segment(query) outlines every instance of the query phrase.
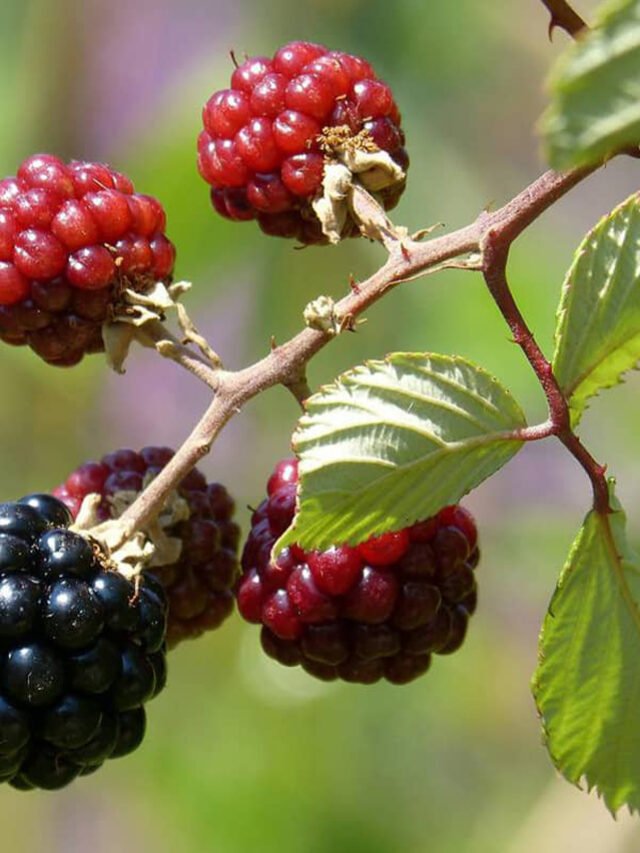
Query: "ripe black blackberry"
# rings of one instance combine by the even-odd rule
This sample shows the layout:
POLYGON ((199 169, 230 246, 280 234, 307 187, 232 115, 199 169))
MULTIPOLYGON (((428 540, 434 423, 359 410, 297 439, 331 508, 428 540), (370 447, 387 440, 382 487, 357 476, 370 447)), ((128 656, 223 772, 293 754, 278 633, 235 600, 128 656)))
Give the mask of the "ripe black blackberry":
MULTIPOLYGON (((177 496, 183 499, 187 517, 163 525, 164 533, 182 544, 179 558, 169 563, 155 566, 148 572, 156 576, 165 589, 169 604, 167 638, 168 648, 173 647, 182 640, 199 636, 206 631, 217 629, 233 610, 233 587, 239 571, 238 561, 239 529, 233 520, 235 505, 227 490, 219 483, 208 483, 201 472, 194 468, 178 486, 177 496)), ((167 464, 175 453, 168 447, 145 447, 138 453, 129 449, 120 449, 105 456, 98 462, 87 462, 76 469, 54 493, 76 517, 84 498, 91 493, 99 494, 101 499, 98 510, 100 520, 116 518, 154 476, 167 464)))
POLYGON ((0 504, 0 780, 22 790, 36 788, 57 789, 97 769, 105 760, 126 755, 141 743, 145 729, 145 704, 163 689, 166 677, 165 647, 166 601, 162 589, 143 578, 136 585, 108 565, 97 544, 67 528, 73 518, 63 503, 48 495, 31 495, 14 502, 0 504))
POLYGON ((317 678, 371 684, 383 678, 394 684, 408 683, 428 670, 433 655, 455 652, 464 642, 468 620, 475 610, 477 601, 475 571, 479 558, 476 527, 472 516, 460 506, 447 506, 435 516, 403 530, 381 535, 355 547, 337 546, 323 552, 307 552, 295 545, 282 551, 275 563, 270 561, 271 547, 294 518, 297 481, 297 460, 285 460, 277 465, 267 485, 268 496, 252 515, 252 528, 242 555, 242 576, 237 588, 238 607, 245 620, 262 625, 261 642, 266 653, 286 666, 300 665, 317 678))
POLYGON ((22 161, 15 176, 0 180, 0 339, 12 345, 28 345, 45 361, 56 366, 71 366, 80 361, 85 354, 104 351, 102 325, 121 309, 124 289, 146 294, 156 282, 171 282, 176 250, 165 235, 166 219, 162 206, 155 198, 135 192, 130 178, 101 163, 73 161, 67 164, 51 154, 36 154, 22 161))
MULTIPOLYGON (((269 235, 293 238, 304 244, 329 242, 312 203, 322 194, 327 163, 334 160, 343 146, 387 154, 398 168, 383 178, 384 169, 377 168, 368 188, 376 192, 385 209, 394 208, 403 192, 409 163, 399 110, 390 87, 378 78, 371 65, 362 58, 309 42, 295 41, 282 46, 272 57, 249 57, 234 70, 229 88, 214 92, 203 108, 203 130, 198 139, 198 167, 201 175, 211 187, 211 202, 216 212, 229 219, 239 221, 256 220, 263 231, 269 235)), ((348 214, 340 229, 340 237, 360 236, 359 226, 348 214)))

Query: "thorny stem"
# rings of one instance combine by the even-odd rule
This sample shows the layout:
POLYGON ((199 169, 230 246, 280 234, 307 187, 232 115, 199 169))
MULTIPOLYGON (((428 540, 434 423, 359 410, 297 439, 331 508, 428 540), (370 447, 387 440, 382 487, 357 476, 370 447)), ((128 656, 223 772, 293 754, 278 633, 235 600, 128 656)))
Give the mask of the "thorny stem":
POLYGON ((594 509, 602 515, 610 512, 608 488, 605 476, 606 468, 595 461, 572 430, 568 403, 553 372, 552 366, 543 354, 518 307, 510 290, 506 274, 506 269, 510 245, 497 231, 488 231, 483 241, 483 275, 493 298, 512 332, 514 341, 520 346, 536 375, 546 396, 549 410, 550 433, 556 436, 583 467, 591 481, 594 497, 594 509))
MULTIPOLYGON (((282 345, 273 347, 269 354, 249 367, 233 372, 218 369, 213 372, 211 385, 215 388, 215 396, 193 431, 168 464, 121 517, 123 541, 148 524, 161 509, 167 496, 208 451, 220 431, 247 401, 267 389, 280 384, 292 390, 300 402, 309 393, 306 384, 300 384, 306 363, 336 335, 332 333, 306 328, 282 345)), ((547 171, 504 206, 493 212, 483 211, 473 223, 455 232, 422 243, 397 233, 391 242, 385 234, 389 256, 384 265, 368 279, 350 288, 350 292, 335 305, 337 319, 355 318, 401 281, 426 273, 446 261, 481 249, 489 236, 508 247, 521 232, 548 208, 598 167, 594 166, 563 173, 547 171)), ((584 466, 586 458, 576 445, 575 435, 571 449, 584 466)), ((533 428, 531 439, 543 436, 538 428, 533 428)))
POLYGON ((587 24, 573 9, 565 0, 542 0, 543 4, 550 13, 551 17, 549 25, 549 37, 551 37, 554 29, 557 27, 566 31, 569 36, 575 38, 581 33, 589 29, 587 24))
POLYGON ((571 427, 567 403, 554 375, 550 364, 542 352, 518 307, 509 288, 506 275, 506 268, 510 244, 503 241, 495 231, 488 231, 483 242, 483 275, 493 298, 511 330, 514 342, 521 348, 539 380, 548 402, 550 419, 555 434, 559 434, 571 427))

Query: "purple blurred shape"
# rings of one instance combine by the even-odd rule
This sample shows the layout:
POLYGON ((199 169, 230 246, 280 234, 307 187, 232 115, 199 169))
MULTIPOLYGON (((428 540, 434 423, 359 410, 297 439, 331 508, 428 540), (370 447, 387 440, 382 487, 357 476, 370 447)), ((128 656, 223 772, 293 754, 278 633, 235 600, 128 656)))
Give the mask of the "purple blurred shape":
POLYGON ((135 3, 124 0, 89 0, 80 6, 79 34, 85 53, 83 60, 85 75, 78 83, 79 114, 86 117, 84 128, 86 147, 97 157, 106 157, 118 144, 118 140, 135 133, 138 128, 146 126, 169 89, 205 57, 228 51, 231 43, 231 34, 241 16, 239 6, 218 0, 139 0, 135 3))

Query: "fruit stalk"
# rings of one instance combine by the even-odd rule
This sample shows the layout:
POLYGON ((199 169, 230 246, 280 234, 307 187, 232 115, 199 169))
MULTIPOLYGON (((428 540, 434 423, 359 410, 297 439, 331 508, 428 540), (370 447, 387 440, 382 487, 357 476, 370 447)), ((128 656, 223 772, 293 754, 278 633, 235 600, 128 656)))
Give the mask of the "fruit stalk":
POLYGON ((160 320, 149 320, 138 332, 137 340, 144 344, 148 341, 148 345, 154 347, 161 355, 174 361, 186 369, 214 390, 217 388, 217 368, 203 356, 176 338, 160 320))

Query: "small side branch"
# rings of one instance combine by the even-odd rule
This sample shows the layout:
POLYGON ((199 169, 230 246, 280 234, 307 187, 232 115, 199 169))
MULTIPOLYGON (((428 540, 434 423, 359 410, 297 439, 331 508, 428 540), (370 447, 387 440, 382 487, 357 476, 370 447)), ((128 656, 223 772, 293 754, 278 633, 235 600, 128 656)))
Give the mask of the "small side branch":
POLYGON ((562 434, 558 434, 558 438, 581 465, 591 480, 594 497, 593 507, 595 511, 602 515, 606 515, 612 512, 609 501, 609 492, 606 477, 606 465, 599 464, 590 454, 573 431, 568 430, 562 434))
POLYGON ((180 341, 159 321, 149 321, 137 329, 136 338, 142 345, 155 348, 163 357, 171 359, 186 369, 211 388, 216 390, 218 382, 218 371, 208 358, 195 351, 180 341))
POLYGON ((549 420, 547 430, 544 425, 532 433, 536 438, 554 434, 560 440, 581 465, 591 481, 594 498, 594 509, 603 515, 610 512, 608 489, 605 476, 606 468, 598 463, 589 453, 572 430, 568 404, 564 394, 558 383, 550 363, 543 354, 516 303, 510 290, 506 274, 506 267, 510 245, 499 232, 488 231, 483 241, 484 277, 490 292, 512 333, 514 341, 519 345, 530 364, 545 394, 549 409, 549 420))
POLYGON ((549 405, 549 415, 556 434, 566 430, 570 423, 567 403, 553 373, 551 365, 542 352, 517 305, 510 290, 506 275, 506 268, 510 244, 505 242, 497 232, 489 231, 485 236, 483 243, 483 274, 489 290, 511 331, 514 341, 523 351, 542 387, 549 405))
POLYGON ((311 396, 312 392, 307 380, 306 374, 302 374, 299 379, 282 383, 288 389, 298 402, 303 412, 304 410, 304 402, 311 396))

